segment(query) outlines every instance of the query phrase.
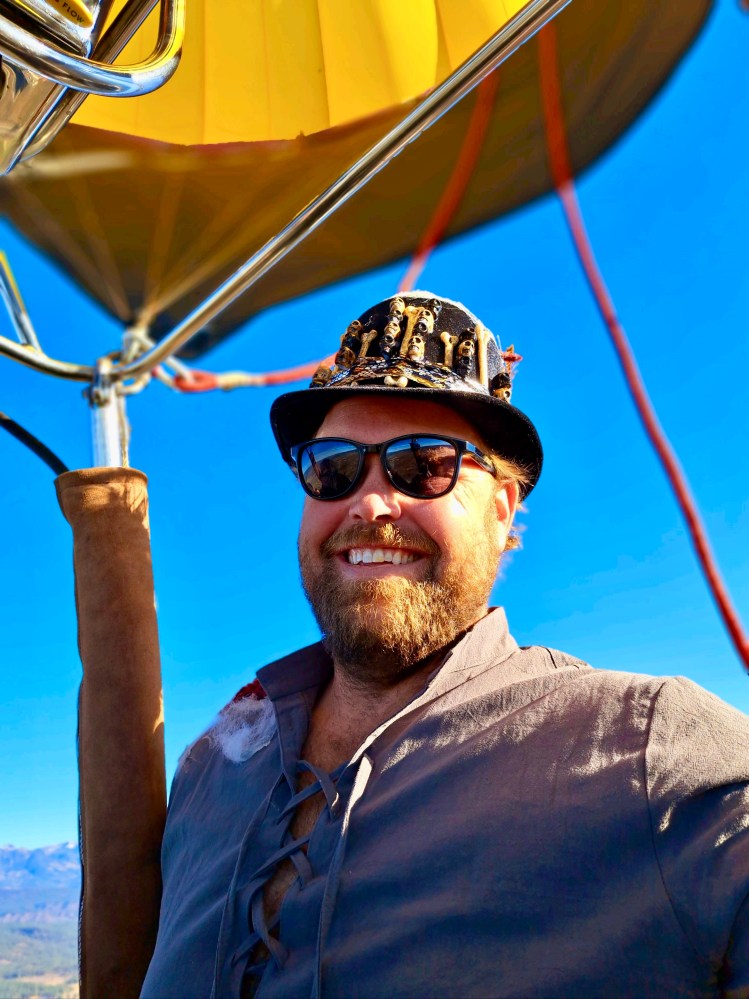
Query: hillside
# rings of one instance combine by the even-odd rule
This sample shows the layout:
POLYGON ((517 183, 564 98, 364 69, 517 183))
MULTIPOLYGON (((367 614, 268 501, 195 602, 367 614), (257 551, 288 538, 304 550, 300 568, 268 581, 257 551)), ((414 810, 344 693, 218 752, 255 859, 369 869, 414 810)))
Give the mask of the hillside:
POLYGON ((78 995, 77 978, 77 926, 80 885, 80 866, 76 844, 66 843, 31 850, 9 846, 0 847, 0 996, 4 999, 71 999, 78 995))

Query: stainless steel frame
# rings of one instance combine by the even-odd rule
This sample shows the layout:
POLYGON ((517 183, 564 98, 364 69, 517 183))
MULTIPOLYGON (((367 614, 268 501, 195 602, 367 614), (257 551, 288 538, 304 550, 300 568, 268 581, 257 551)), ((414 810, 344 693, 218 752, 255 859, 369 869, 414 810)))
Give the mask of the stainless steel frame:
POLYGON ((6 17, 0 15, 0 53, 10 61, 64 86, 103 96, 136 96, 148 93, 163 85, 174 72, 179 62, 184 35, 186 0, 161 0, 159 36, 155 50, 147 60, 130 66, 113 66, 106 63, 81 57, 49 41, 43 40, 6 17))
MULTIPOLYGON (((45 147, 68 121, 88 96, 86 92, 68 88, 56 88, 46 103, 39 108, 35 122, 31 123, 23 148, 19 149, 14 162, 22 161, 35 155, 45 147)), ((120 12, 95 45, 92 55, 98 61, 111 64, 156 6, 159 0, 130 0, 120 12)))
POLYGON ((0 251, 0 298, 4 303, 19 341, 22 345, 37 351, 42 351, 32 323, 21 298, 9 268, 4 254, 0 251))
MULTIPOLYGON (((114 363, 107 375, 112 383, 138 377, 163 361, 180 348, 206 324, 217 316, 255 283, 275 264, 300 243, 403 149, 514 52, 540 28, 568 4, 571 0, 530 0, 526 7, 430 94, 389 133, 372 147, 333 184, 300 212, 290 223, 253 255, 228 279, 154 347, 128 363, 114 363)), ((0 353, 42 372, 64 378, 86 382, 92 381, 96 370, 91 366, 58 361, 29 346, 0 337, 0 353)))
POLYGON ((118 386, 111 381, 111 360, 103 357, 98 363, 93 382, 88 392, 88 396, 91 408, 91 420, 93 467, 128 467, 128 442, 129 432, 125 408, 125 399, 118 391, 118 386))

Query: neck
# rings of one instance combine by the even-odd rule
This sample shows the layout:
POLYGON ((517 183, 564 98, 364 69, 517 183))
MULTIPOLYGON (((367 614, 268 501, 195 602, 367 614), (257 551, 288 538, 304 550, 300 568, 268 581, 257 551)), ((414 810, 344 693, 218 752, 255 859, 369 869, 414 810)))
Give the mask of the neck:
POLYGON ((325 693, 337 712, 350 715, 361 714, 362 718, 372 719, 375 715, 381 716, 380 721, 394 714, 408 703, 424 686, 430 673, 434 670, 445 653, 444 648, 432 654, 406 671, 395 671, 389 676, 363 677, 360 670, 349 671, 344 663, 334 663, 333 676, 325 693))
POLYGON ((330 771, 343 762, 351 758, 368 736, 384 722, 406 706, 424 686, 428 676, 436 667, 442 653, 438 653, 419 664, 417 668, 387 684, 379 683, 363 683, 359 676, 352 677, 345 667, 335 663, 332 678, 321 694, 313 710, 312 721, 304 749, 304 758, 330 771))
POLYGON ((437 650, 407 670, 393 666, 392 670, 382 669, 364 676, 359 665, 351 669, 345 663, 334 660, 334 669, 331 679, 319 698, 313 713, 313 725, 329 729, 339 728, 356 734, 360 742, 381 724, 405 707, 424 687, 430 674, 435 670, 450 648, 460 640, 469 628, 465 628, 449 644, 437 650))
MULTIPOLYGON (((369 735, 413 700, 424 687, 430 674, 437 668, 447 652, 475 622, 455 635, 449 643, 405 670, 393 661, 391 671, 382 660, 377 669, 365 674, 359 662, 350 669, 346 663, 334 658, 333 676, 321 693, 313 710, 311 723, 304 749, 304 758, 330 771, 352 757, 369 735)), ((488 611, 484 611, 475 618, 480 619, 488 611)))

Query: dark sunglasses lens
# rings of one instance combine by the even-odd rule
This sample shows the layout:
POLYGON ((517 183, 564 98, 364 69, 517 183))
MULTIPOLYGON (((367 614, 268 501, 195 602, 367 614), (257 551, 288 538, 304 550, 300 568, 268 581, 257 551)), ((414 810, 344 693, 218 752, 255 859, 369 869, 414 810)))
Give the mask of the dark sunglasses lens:
POLYGON ((388 446, 385 452, 385 464, 395 487, 405 493, 420 497, 437 497, 449 491, 455 478, 458 455, 455 445, 448 440, 427 436, 419 436, 399 439, 388 446))
POLYGON ((333 499, 346 493, 351 487, 357 476, 361 461, 361 455, 357 448, 349 442, 338 440, 323 440, 311 442, 299 451, 298 467, 304 488, 312 496, 319 499, 333 499))

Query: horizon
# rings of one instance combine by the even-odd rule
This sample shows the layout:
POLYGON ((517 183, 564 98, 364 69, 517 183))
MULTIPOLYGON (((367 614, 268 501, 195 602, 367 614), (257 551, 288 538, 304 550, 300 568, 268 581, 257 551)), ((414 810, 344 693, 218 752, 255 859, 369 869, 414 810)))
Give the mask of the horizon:
MULTIPOLYGON (((601 668, 687 676, 745 712, 749 709, 747 675, 730 644, 696 564, 682 519, 629 400, 603 325, 592 303, 553 194, 438 247, 417 284, 461 302, 525 358, 517 372, 513 400, 537 424, 546 454, 545 469, 521 519, 523 548, 505 559, 492 601, 504 605, 517 642, 562 648, 601 668)), ((744 71, 749 18, 730 0, 718 3, 699 39, 650 108, 577 183, 593 244, 658 413, 689 478, 729 591, 745 628, 749 619, 749 505, 746 468, 749 287, 744 275, 748 182, 739 165, 746 162, 749 78, 744 71)), ((168 781, 180 754, 261 665, 318 639, 318 630, 299 586, 295 543, 302 493, 277 453, 266 414, 281 389, 258 388, 182 397, 157 384, 128 400, 132 465, 147 472, 164 686, 168 781)), ((17 850, 77 843, 76 699, 79 676, 70 533, 56 504, 51 472, 30 452, 3 433, 0 448, 7 475, 2 500, 5 571, 3 610, 5 696, 0 707, 0 789, 9 806, 0 819, 0 838, 17 850)), ((265 370, 329 355, 349 322, 367 306, 392 294, 408 262, 400 261, 266 311, 196 364, 211 370, 265 370)), ((119 343, 120 328, 2 219, 0 238, 44 347, 55 357, 89 361, 119 343)), ((88 413, 78 387, 1 359, 1 408, 75 468, 89 464, 88 413)))

